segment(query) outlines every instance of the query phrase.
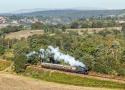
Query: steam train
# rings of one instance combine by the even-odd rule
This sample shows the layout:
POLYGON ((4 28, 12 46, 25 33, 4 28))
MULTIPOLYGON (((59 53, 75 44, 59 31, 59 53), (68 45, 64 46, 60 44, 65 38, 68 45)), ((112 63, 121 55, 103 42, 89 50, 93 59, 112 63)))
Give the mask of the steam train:
POLYGON ((62 71, 76 73, 83 74, 87 75, 88 73, 88 69, 86 67, 76 66, 60 65, 60 64, 44 63, 41 63, 41 66, 44 68, 57 70, 61 70, 62 71))

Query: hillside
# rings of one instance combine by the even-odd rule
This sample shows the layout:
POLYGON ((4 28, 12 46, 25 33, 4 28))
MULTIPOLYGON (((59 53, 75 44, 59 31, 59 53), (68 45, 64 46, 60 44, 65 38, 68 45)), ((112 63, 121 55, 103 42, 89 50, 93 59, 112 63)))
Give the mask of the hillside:
POLYGON ((36 17, 44 21, 45 20, 50 21, 48 22, 61 23, 61 24, 64 23, 62 24, 70 23, 75 20, 82 18, 98 17, 100 16, 104 17, 111 16, 117 16, 122 15, 122 17, 125 12, 125 10, 81 10, 69 9, 65 9, 63 10, 52 10, 40 11, 36 11, 24 13, 20 13, 20 14, 15 13, 15 15, 21 17, 19 16, 30 17, 36 17))
POLYGON ((115 16, 124 16, 125 10, 125 9, 117 10, 85 10, 69 9, 66 9, 62 10, 46 10, 42 11, 44 10, 39 11, 31 10, 31 12, 26 11, 28 12, 14 13, 6 13, 0 14, 0 15, 5 16, 7 16, 11 18, 14 16, 17 16, 16 19, 18 18, 27 17, 36 17, 40 20, 45 21, 51 23, 65 24, 69 23, 68 24, 75 20, 82 18, 98 17, 102 16, 100 17, 115 16))
POLYGON ((115 15, 119 15, 125 13, 125 10, 70 10, 66 9, 68 10, 51 10, 43 11, 39 11, 28 13, 17 14, 17 15, 30 16, 37 16, 52 17, 65 17, 76 18, 85 17, 89 17, 96 16, 94 17, 99 16, 101 16, 99 15, 104 16, 115 15))

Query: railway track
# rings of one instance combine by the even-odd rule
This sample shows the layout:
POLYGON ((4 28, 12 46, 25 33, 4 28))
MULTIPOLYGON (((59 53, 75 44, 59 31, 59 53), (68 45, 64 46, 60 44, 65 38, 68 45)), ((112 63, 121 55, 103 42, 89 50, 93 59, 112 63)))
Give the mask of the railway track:
POLYGON ((115 81, 113 82, 125 83, 125 78, 117 77, 116 76, 112 77, 108 76, 108 77, 104 75, 100 76, 101 75, 96 75, 90 74, 87 76, 86 77, 98 79, 102 80, 115 81))
POLYGON ((36 69, 43 70, 53 72, 51 73, 56 72, 63 73, 73 75, 79 76, 85 78, 83 77, 89 78, 101 80, 113 81, 114 82, 125 83, 125 77, 112 76, 110 75, 99 74, 91 72, 90 71, 88 75, 87 75, 75 73, 62 71, 58 70, 56 70, 44 68, 40 66, 32 66, 36 69))
POLYGON ((75 73, 66 72, 62 71, 56 71, 58 72, 62 72, 67 74, 76 75, 82 77, 90 78, 95 79, 104 80, 116 82, 123 83, 125 83, 125 78, 119 77, 114 76, 114 77, 103 75, 102 76, 94 74, 89 73, 88 75, 79 74, 75 73))
POLYGON ((53 73, 54 72, 58 72, 72 75, 76 75, 82 77, 90 78, 102 80, 113 81, 114 82, 125 83, 125 77, 112 76, 110 75, 99 74, 91 72, 87 75, 74 73, 68 72, 57 70, 50 69, 44 68, 43 69, 40 65, 38 68, 38 66, 34 68, 39 69, 41 68, 43 70, 49 71, 53 73))

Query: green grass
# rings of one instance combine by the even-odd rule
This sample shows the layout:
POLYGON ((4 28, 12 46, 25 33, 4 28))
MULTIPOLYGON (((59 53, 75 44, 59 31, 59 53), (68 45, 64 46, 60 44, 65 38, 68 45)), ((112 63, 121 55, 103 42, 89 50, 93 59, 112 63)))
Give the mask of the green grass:
POLYGON ((61 83, 66 84, 80 86, 95 87, 111 88, 114 88, 125 89, 125 84, 121 83, 113 82, 112 81, 100 80, 90 78, 82 77, 74 75, 65 74, 65 73, 56 72, 52 72, 41 69, 30 67, 28 67, 25 72, 24 75, 33 77, 34 78, 35 78, 48 81, 53 82, 61 83))

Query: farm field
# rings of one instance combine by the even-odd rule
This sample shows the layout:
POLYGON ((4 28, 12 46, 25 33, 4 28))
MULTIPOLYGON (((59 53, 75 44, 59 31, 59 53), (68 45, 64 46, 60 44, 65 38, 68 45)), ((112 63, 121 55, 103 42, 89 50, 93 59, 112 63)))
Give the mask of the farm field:
POLYGON ((38 80, 26 77, 14 75, 6 73, 0 73, 0 90, 122 90, 120 89, 114 89, 100 88, 84 87, 75 86, 69 85, 60 84, 49 82, 38 80))
POLYGON ((44 33, 43 30, 21 30, 23 31, 13 32, 15 33, 10 33, 5 36, 5 38, 13 39, 16 38, 17 39, 26 38, 33 35, 38 34, 43 34, 44 33))

